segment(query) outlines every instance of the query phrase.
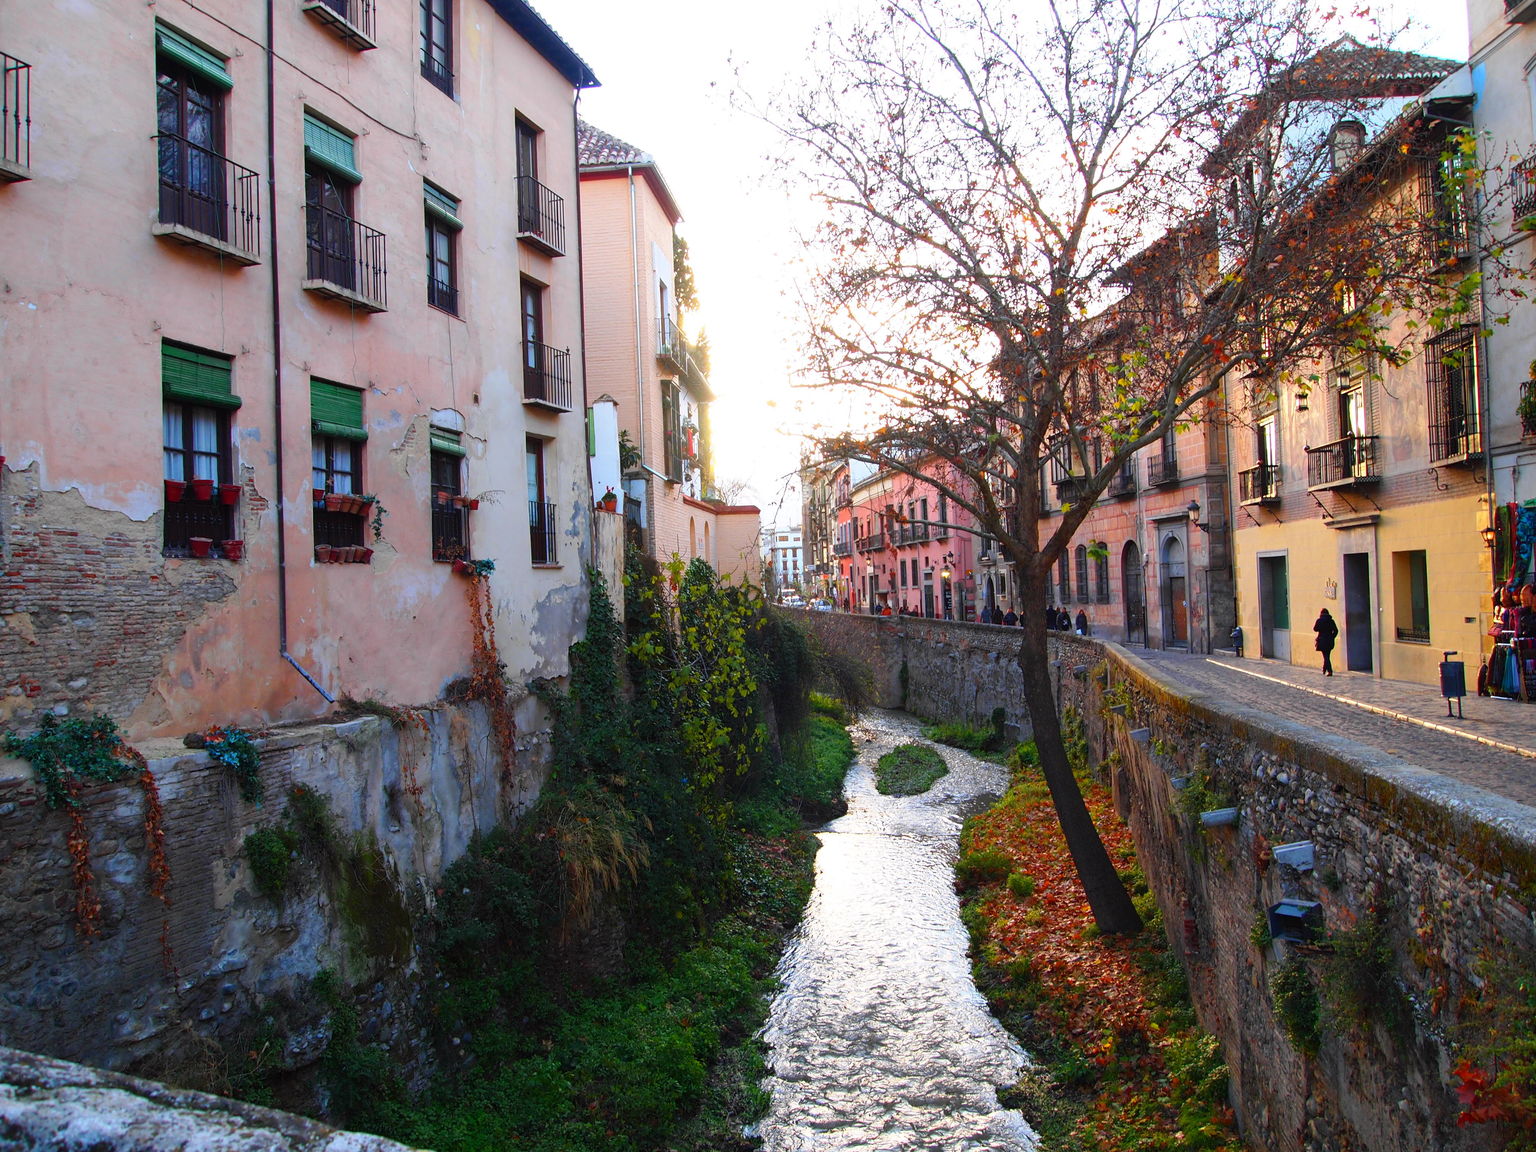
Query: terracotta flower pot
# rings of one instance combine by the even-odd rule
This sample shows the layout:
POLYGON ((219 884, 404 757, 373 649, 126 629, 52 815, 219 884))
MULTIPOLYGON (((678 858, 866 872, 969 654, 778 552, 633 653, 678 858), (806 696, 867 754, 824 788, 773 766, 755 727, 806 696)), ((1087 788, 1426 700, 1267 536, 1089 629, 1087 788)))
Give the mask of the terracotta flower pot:
POLYGON ((330 559, 330 555, 332 550, 332 546, 325 544, 315 545, 314 553, 316 563, 328 563, 330 559))
POLYGON ((221 503, 226 506, 232 506, 238 503, 242 490, 241 486, 237 484, 220 485, 219 494, 221 503))
POLYGON ((440 490, 434 493, 436 504, 445 505, 449 503, 451 499, 450 493, 440 490))
POLYGON ((344 506, 344 496, 336 493, 327 493, 324 497, 325 507, 328 512, 339 512, 343 510, 344 506))
POLYGON ((481 502, 477 499, 470 499, 466 502, 465 506, 468 510, 473 511, 478 510, 481 502))
POLYGON ((617 512, 617 497, 605 497, 600 501, 600 505, 603 510, 612 513, 617 512))
POLYGON ((180 502, 184 499, 187 486, 184 481, 167 479, 164 482, 165 495, 167 504, 180 502))
POLYGON ((192 537, 189 540, 189 547, 191 555, 198 558, 208 557, 212 543, 212 538, 192 537))
POLYGON ((190 483, 192 498, 197 501, 209 501, 213 498, 214 482, 211 478, 194 478, 190 483))
POLYGON ((357 558, 358 562, 367 564, 370 563, 374 553, 373 549, 367 547, 363 547, 358 550, 360 554, 357 558))
POLYGON ((233 539, 222 541, 221 548, 224 556, 227 560, 238 562, 243 558, 243 549, 244 541, 233 539))
POLYGON ((452 570, 455 574, 466 575, 471 571, 470 565, 462 559, 453 560, 452 570))

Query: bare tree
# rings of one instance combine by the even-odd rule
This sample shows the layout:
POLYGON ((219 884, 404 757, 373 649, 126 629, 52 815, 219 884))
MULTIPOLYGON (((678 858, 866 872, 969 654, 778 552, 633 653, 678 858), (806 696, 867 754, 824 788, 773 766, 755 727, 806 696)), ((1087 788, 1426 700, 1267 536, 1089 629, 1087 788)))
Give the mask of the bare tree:
MULTIPOLYGON (((858 456, 937 485, 1011 560, 1024 603, 1046 603, 1051 568, 1100 494, 1136 451, 1205 414, 1233 374, 1272 390, 1309 358, 1349 346, 1396 358, 1403 329, 1385 320, 1406 310, 1427 319, 1468 303, 1475 285, 1444 259, 1465 221, 1461 170, 1430 107, 1407 108, 1456 65, 1348 40, 1302 0, 1052 0, 1038 20, 999 0, 887 0, 868 24, 828 36, 816 81, 786 100, 775 117, 785 135, 788 178, 815 191, 826 211, 808 256, 815 270, 807 291, 814 375, 820 384, 869 392, 875 424, 822 440, 827 457, 858 456), (1043 464, 1056 455, 1074 476, 1065 513, 1041 528, 1043 464)), ((1018 662, 1046 781, 1099 928, 1134 932, 1141 923, 1092 824, 1062 749, 1041 612, 1025 612, 1018 662)))

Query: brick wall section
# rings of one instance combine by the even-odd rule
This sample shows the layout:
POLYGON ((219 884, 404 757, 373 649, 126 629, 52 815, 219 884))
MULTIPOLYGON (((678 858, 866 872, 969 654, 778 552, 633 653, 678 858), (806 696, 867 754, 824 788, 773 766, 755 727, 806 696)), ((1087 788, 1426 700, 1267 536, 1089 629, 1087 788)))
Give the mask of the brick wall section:
MULTIPOLYGON (((1536 961, 1536 932, 1527 895, 1536 890, 1536 816, 1531 809, 1287 721, 1174 688, 1126 650, 1091 640, 1058 634, 1051 639, 1063 701, 1080 709, 1096 754, 1108 759, 1117 805, 1133 831, 1142 863, 1188 971, 1200 1020, 1220 1041, 1232 1074, 1232 1097, 1250 1146, 1281 1152, 1399 1152, 1404 1148, 1472 1152, 1499 1143, 1485 1126, 1456 1127, 1460 1106, 1446 1081, 1463 1008, 1480 994, 1482 957, 1536 961), (1383 907, 1399 983, 1413 1002, 1412 1022, 1399 1036, 1378 1025, 1359 1033, 1324 1007, 1324 1040, 1316 1061, 1298 1055, 1274 1017, 1267 985, 1290 945, 1253 946, 1249 936, 1257 918, 1282 897, 1317 901, 1328 929, 1350 928, 1376 903, 1383 907), (1237 826, 1203 831, 1179 809, 1175 781, 1202 771, 1240 809, 1237 826), (1305 839, 1314 843, 1315 870, 1304 873, 1273 861, 1269 848, 1305 839), (1106 708, 1106 688, 1127 702, 1123 716, 1106 708)), ((908 706, 926 716, 978 718, 1001 705, 1018 724, 1018 675, 1007 668, 1006 630, 940 622, 797 613, 824 641, 869 663, 884 705, 898 704, 900 668, 905 667, 908 706)))
MULTIPOLYGON (((420 914, 430 904, 434 884, 472 837, 531 805, 547 771, 547 739, 531 736, 520 739, 517 771, 505 778, 486 754, 495 744, 479 705, 444 705, 425 712, 430 733, 410 727, 398 731, 375 717, 284 730, 262 741, 263 804, 242 801, 230 772, 201 753, 145 745, 161 793, 172 882, 169 909, 148 895, 141 790, 133 781, 90 789, 85 798, 91 860, 103 908, 100 937, 88 942, 77 935, 66 837, 69 817, 42 804, 25 763, 0 757, 0 925, 0 1043, 114 1069, 167 1071, 188 1060, 206 1040, 228 1046, 271 997, 303 991, 320 967, 336 968, 356 990, 366 1038, 388 1042, 419 1077, 431 1056, 425 1028, 416 1016, 421 968, 406 913, 420 914), (242 847, 251 830, 278 822, 295 783, 327 796, 343 844, 375 842, 393 884, 351 910, 313 862, 299 861, 293 892, 277 902, 257 892, 242 847), (176 975, 169 974, 162 956, 162 930, 171 948, 176 975)), ((288 1033, 314 1042, 287 1054, 294 1067, 317 1060, 327 1035, 317 1019, 288 1033)), ((538 701, 528 698, 518 708, 519 732, 544 731, 538 701)))
POLYGON ((36 465, 25 471, 5 471, 0 488, 0 723, 29 728, 43 712, 101 712, 121 718, 131 715, 147 695, 168 654, 207 607, 236 593, 233 566, 218 560, 186 561, 162 559, 159 516, 143 522, 88 507, 77 492, 40 492, 36 465))

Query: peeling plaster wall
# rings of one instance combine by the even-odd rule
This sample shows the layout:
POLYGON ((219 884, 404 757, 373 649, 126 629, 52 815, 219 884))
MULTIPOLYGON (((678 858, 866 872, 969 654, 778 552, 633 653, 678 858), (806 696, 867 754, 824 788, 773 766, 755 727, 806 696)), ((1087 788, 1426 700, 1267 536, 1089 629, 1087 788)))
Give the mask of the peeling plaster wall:
MULTIPOLYGON (((424 1077, 433 1055, 419 1014, 420 947, 409 921, 432 906, 434 884, 473 836, 531 806, 548 772, 547 715, 532 696, 518 705, 517 767, 502 774, 487 716, 481 705, 442 706, 425 713, 429 731, 393 727, 376 717, 286 730, 261 742, 264 803, 242 801, 231 773, 204 755, 165 742, 143 747, 159 785, 172 881, 168 908, 147 894, 143 793, 133 781, 86 790, 84 816, 102 914, 99 937, 86 941, 76 931, 65 812, 47 810, 21 761, 0 759, 0 940, 0 1043, 119 1070, 174 1072, 205 1058, 209 1043, 227 1049, 275 997, 302 1002, 310 978, 323 967, 335 968, 355 990, 366 1038, 390 1044, 407 1068, 424 1077), (244 855, 245 836, 281 820, 291 790, 300 784, 328 798, 341 845, 375 847, 388 885, 348 889, 306 857, 296 864, 292 890, 277 900, 259 894, 244 855)), ((312 1006, 314 1019, 291 1021, 285 1067, 312 1065, 324 1049, 323 1008, 312 1006)))
MULTIPOLYGON (((1112 644, 1055 633, 1050 642, 1060 701, 1080 710, 1095 757, 1108 760, 1117 807, 1132 829, 1140 861, 1189 973, 1191 992, 1202 1025, 1219 1039, 1232 1076, 1232 1098, 1249 1145, 1281 1152, 1398 1152, 1408 1149, 1467 1152, 1500 1146, 1497 1134, 1480 1125, 1457 1126, 1461 1106, 1450 1084, 1451 1041, 1461 1036, 1466 1008, 1484 995, 1483 957, 1536 968, 1536 818, 1528 807, 1299 725, 1169 685, 1136 656, 1112 644), (1317 979, 1324 960, 1281 941, 1258 949, 1249 938, 1256 921, 1274 902, 1289 898, 1316 901, 1330 930, 1348 929, 1364 919, 1374 901, 1382 910, 1398 985, 1411 999, 1411 1017, 1399 1033, 1377 1020, 1358 1029, 1324 1007, 1322 1049, 1315 1060, 1300 1056, 1275 1017, 1268 981, 1288 954, 1303 954, 1317 979), (1176 781, 1201 772, 1239 808, 1237 826, 1203 831, 1179 808, 1176 781), (1273 845, 1311 840, 1316 867, 1304 872, 1273 860, 1273 845)), ((1001 628, 916 619, 796 611, 795 619, 872 670, 879 704, 906 707, 928 717, 979 720, 1002 706, 1016 732, 1029 731, 1016 665, 1018 634, 1001 628)))

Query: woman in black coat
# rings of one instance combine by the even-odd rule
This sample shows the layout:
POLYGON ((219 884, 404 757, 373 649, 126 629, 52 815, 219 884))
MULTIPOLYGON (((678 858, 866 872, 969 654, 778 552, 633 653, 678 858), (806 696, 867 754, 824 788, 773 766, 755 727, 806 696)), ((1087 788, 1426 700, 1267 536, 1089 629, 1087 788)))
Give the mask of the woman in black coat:
POLYGON ((1323 608, 1313 628, 1316 635, 1315 647, 1322 655, 1324 676, 1334 676, 1331 657, 1338 633, 1338 628, 1329 611, 1323 608))

